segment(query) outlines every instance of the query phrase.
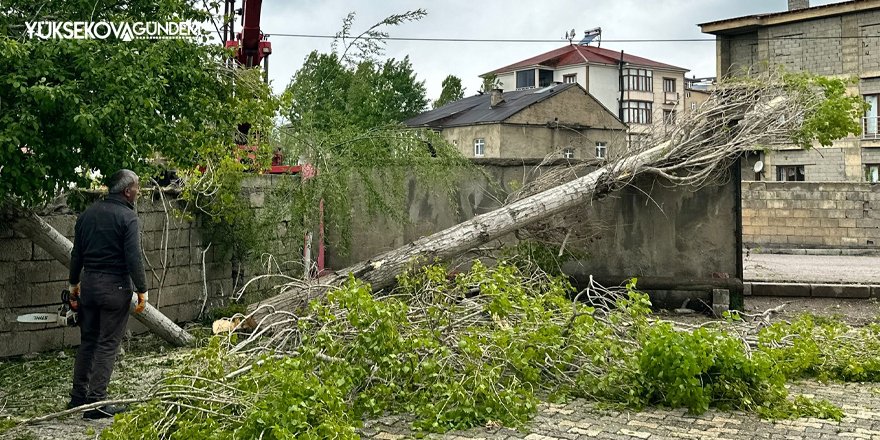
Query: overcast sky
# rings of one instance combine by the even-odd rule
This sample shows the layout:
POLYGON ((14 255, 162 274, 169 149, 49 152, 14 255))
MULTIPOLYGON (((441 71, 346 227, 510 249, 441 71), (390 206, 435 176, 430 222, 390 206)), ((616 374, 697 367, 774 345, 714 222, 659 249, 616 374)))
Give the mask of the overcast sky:
MULTIPOLYGON (((428 14, 423 20, 389 28, 392 37, 501 39, 558 39, 559 43, 481 43, 392 41, 387 44, 386 57, 400 58, 409 55, 418 79, 425 80, 429 98, 433 100, 439 96, 442 81, 449 73, 462 78, 467 95, 475 94, 481 82, 478 75, 568 44, 562 38, 567 30, 575 28, 580 37, 586 29, 602 27, 604 39, 674 39, 711 37, 701 33, 695 24, 747 15, 787 10, 787 0, 559 0, 554 1, 490 0, 360 0, 263 0, 262 27, 267 34, 281 33, 333 35, 338 31, 347 12, 356 12, 355 35, 389 15, 419 8, 427 9, 428 14)), ((709 42, 622 43, 607 42, 602 47, 644 57, 689 69, 692 76, 715 76, 715 43, 709 42)), ((331 40, 270 36, 273 48, 270 64, 270 81, 277 92, 283 91, 310 51, 330 52, 331 40)), ((811 6, 840 2, 835 0, 811 0, 811 6)))

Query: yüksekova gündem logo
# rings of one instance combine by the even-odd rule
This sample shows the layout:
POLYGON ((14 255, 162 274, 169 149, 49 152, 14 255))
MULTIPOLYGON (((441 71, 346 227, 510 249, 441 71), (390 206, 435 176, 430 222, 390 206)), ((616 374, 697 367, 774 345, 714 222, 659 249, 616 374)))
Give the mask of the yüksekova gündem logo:
POLYGON ((89 22, 69 21, 63 22, 55 21, 25 22, 28 38, 51 39, 106 39, 112 37, 125 41, 130 41, 136 39, 186 39, 197 35, 199 29, 195 23, 170 21, 166 22, 89 22))

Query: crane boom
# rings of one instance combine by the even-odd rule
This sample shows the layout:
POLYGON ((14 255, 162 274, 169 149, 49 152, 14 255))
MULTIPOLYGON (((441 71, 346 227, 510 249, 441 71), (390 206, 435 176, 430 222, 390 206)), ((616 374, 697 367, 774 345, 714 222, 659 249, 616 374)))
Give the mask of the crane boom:
POLYGON ((242 0, 242 9, 234 11, 242 16, 242 31, 234 34, 234 40, 227 40, 224 47, 235 48, 235 58, 238 63, 246 68, 253 68, 265 62, 264 71, 268 72, 268 57, 272 52, 271 44, 260 28, 260 21, 262 0, 242 0))

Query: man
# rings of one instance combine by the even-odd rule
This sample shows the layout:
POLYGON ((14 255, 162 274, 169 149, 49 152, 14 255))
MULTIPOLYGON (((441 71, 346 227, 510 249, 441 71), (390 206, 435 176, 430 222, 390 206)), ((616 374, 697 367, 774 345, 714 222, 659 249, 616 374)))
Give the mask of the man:
MULTIPOLYGON (((133 284, 138 297, 138 304, 134 311, 140 313, 146 307, 147 293, 146 278, 141 253, 138 219, 133 205, 140 191, 138 176, 130 170, 122 169, 111 176, 108 187, 109 194, 83 212, 77 220, 69 274, 70 291, 80 288, 79 311, 81 343, 75 360, 70 408, 105 400, 118 349, 127 325, 133 284)), ((85 412, 82 418, 93 419, 110 417, 127 409, 119 406, 107 405, 85 412)))

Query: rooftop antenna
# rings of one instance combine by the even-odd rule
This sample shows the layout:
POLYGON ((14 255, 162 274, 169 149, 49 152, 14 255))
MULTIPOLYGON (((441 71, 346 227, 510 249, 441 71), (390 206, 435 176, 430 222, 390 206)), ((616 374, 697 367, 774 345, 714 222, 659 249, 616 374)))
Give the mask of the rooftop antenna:
POLYGON ((575 37, 575 33, 576 35, 575 29, 571 29, 571 31, 566 33, 564 37, 564 39, 568 40, 571 45, 575 37))
POLYGON ((585 36, 578 44, 583 46, 587 46, 595 40, 597 44, 597 47, 601 47, 601 26, 593 29, 585 31, 585 36))

